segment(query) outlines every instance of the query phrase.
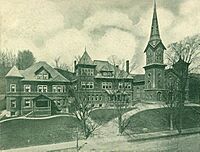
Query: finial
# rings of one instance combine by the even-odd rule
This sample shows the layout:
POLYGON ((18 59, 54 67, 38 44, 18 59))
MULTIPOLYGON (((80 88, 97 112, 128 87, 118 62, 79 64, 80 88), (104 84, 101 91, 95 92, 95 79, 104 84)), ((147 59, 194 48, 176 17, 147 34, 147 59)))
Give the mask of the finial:
POLYGON ((156 0, 154 0, 154 9, 156 9, 156 0))

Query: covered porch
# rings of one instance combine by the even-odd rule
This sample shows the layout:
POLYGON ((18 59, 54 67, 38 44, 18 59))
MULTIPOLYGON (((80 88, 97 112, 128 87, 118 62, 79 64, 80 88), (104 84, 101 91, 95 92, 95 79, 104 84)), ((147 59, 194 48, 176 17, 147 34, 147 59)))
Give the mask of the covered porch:
POLYGON ((33 99, 33 111, 32 115, 35 116, 47 116, 51 115, 52 111, 51 113, 52 100, 48 97, 44 95, 43 96, 42 94, 38 96, 33 99))

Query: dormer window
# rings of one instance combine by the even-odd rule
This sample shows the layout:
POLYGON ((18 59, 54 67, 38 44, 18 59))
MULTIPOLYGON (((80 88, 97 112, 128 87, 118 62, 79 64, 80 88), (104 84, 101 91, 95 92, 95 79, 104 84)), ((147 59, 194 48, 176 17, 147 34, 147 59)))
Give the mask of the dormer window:
POLYGON ((43 78, 47 80, 48 78, 49 80, 48 74, 44 74, 43 77, 43 78))
POLYGON ((40 74, 38 74, 37 77, 37 79, 43 79, 43 76, 40 74))
POLYGON ((41 73, 37 75, 37 79, 46 80, 50 79, 49 78, 49 75, 47 74, 41 74, 41 73))
POLYGON ((40 68, 40 69, 35 72, 36 78, 42 80, 48 80, 50 77, 50 73, 43 67, 40 68))

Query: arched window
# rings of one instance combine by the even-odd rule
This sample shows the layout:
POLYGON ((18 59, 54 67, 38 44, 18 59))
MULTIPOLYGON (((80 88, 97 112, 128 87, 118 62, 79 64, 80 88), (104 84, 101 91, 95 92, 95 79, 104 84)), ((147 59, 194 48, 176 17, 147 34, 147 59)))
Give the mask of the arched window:
POLYGON ((149 79, 147 86, 147 88, 151 88, 151 81, 149 79))
POLYGON ((161 97, 162 93, 160 92, 158 92, 157 95, 157 100, 160 101, 161 101, 161 97))

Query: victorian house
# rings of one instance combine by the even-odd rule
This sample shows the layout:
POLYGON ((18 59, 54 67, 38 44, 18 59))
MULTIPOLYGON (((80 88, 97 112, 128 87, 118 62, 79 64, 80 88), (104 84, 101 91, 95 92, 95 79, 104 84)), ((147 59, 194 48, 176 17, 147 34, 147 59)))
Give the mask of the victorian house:
MULTIPOLYGON (((36 115, 40 116, 47 115, 52 115, 54 107, 60 108, 60 106, 66 103, 67 97, 67 91, 68 85, 70 81, 49 65, 45 62, 38 62, 33 65, 25 70, 18 70, 15 66, 10 70, 6 76, 6 82, 7 86, 6 91, 7 109, 10 113, 10 115, 36 115)), ((66 111, 68 109, 60 109, 66 111)), ((66 107, 67 108, 67 104, 66 107)))

